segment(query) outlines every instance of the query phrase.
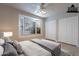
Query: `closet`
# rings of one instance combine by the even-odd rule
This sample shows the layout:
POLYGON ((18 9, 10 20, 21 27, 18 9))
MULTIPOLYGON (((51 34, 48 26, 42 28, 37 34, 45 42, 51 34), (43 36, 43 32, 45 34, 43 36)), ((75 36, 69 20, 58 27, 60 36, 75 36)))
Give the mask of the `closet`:
POLYGON ((57 20, 49 20, 49 21, 46 21, 46 23, 45 23, 45 31, 46 31, 46 35, 44 36, 49 39, 48 39, 57 40, 57 41, 64 42, 64 43, 68 43, 69 44, 75 45, 78 46, 78 42, 79 42, 79 40, 78 40, 78 19, 79 17, 78 16, 73 16, 73 17, 66 17, 67 18, 57 19, 57 20), (57 20, 58 20, 58 21, 57 20), (57 21, 57 22, 56 21, 57 21), (56 28, 57 28, 57 29, 56 28))

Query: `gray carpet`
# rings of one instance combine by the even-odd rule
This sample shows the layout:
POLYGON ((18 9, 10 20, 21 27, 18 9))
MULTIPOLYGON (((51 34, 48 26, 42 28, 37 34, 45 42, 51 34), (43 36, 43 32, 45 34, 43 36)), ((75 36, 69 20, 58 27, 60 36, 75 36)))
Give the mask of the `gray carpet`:
POLYGON ((72 56, 67 53, 63 51, 62 50, 60 56, 72 56))

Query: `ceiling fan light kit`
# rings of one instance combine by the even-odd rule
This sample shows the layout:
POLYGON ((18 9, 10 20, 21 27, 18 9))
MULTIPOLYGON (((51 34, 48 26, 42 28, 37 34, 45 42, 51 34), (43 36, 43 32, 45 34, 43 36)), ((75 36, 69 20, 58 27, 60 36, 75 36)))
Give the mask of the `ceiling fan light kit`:
POLYGON ((41 3, 40 8, 39 10, 42 15, 45 15, 46 13, 45 3, 41 3))

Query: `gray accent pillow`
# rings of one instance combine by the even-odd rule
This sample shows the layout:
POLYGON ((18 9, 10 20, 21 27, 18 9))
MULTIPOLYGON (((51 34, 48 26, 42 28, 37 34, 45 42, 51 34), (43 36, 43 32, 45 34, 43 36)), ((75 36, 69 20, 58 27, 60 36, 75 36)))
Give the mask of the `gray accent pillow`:
POLYGON ((18 56, 18 54, 15 48, 9 43, 5 43, 3 46, 4 49, 3 56, 18 56))
POLYGON ((5 42, 6 43, 10 43, 16 50, 19 55, 24 54, 24 53, 21 46, 20 45, 18 41, 10 39, 11 38, 4 38, 5 42))
POLYGON ((14 40, 12 44, 15 48, 17 50, 18 54, 23 54, 23 52, 22 48, 19 43, 15 40, 14 40))

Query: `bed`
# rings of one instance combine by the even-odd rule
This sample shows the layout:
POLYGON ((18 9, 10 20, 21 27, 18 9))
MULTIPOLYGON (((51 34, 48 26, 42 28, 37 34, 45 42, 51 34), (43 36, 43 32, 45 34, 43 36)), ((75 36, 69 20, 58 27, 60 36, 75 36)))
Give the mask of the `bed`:
POLYGON ((51 52, 51 54, 55 56, 59 56, 61 53, 61 47, 60 43, 59 43, 52 41, 44 39, 32 39, 32 43, 33 42, 41 46, 47 50, 51 52))
MULTIPOLYGON (((3 41, 3 38, 2 41, 3 43, 0 44, 0 55, 5 56, 53 56, 51 55, 56 56, 60 55, 60 50, 61 48, 59 43, 53 42, 48 40, 42 39, 43 40, 37 39, 33 39, 29 41, 23 41, 19 42, 15 40, 16 41, 12 40, 14 41, 5 39, 5 41, 3 41)), ((1 43, 1 39, 0 41, 1 43)))

